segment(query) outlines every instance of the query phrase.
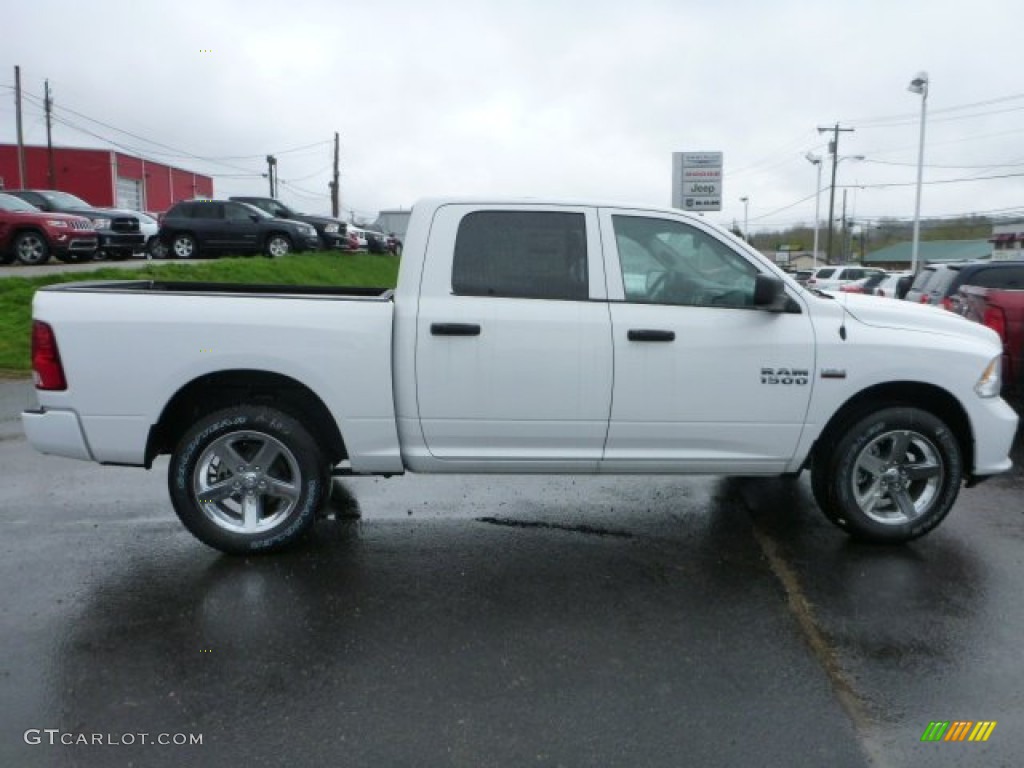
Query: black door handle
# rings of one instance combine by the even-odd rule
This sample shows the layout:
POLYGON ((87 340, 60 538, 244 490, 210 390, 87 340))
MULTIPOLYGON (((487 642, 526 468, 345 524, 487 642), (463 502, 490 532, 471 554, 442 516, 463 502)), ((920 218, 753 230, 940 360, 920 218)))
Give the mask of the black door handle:
POLYGON ((666 330, 638 329, 630 329, 627 334, 628 341, 673 342, 675 338, 675 332, 666 330))
POLYGON ((437 336, 479 336, 481 329, 479 324, 451 323, 433 323, 431 326, 431 334, 437 336))

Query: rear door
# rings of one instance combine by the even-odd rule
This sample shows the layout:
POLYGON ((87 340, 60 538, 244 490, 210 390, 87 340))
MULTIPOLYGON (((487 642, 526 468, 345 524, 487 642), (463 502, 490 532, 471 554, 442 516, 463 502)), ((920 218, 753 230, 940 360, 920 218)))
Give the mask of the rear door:
POLYGON ((802 430, 813 384, 815 345, 810 317, 798 300, 799 313, 775 313, 753 308, 754 277, 766 268, 693 221, 640 211, 603 209, 600 215, 608 278, 614 352, 614 395, 603 469, 610 472, 726 472, 780 473, 794 454, 802 430))
POLYGON ((224 215, 223 228, 225 248, 237 252, 251 252, 259 249, 259 224, 253 220, 253 216, 259 216, 255 212, 243 205, 235 202, 225 202, 223 206, 224 215))
POLYGON ((432 223, 418 310, 415 367, 420 424, 429 453, 438 459, 532 471, 596 471, 606 436, 611 403, 612 345, 596 212, 594 208, 534 205, 489 206, 447 205, 439 208, 432 223))
POLYGON ((195 234, 199 242, 200 248, 215 249, 223 249, 225 238, 223 212, 223 204, 219 202, 207 201, 199 201, 190 204, 191 214, 191 220, 189 226, 195 234))

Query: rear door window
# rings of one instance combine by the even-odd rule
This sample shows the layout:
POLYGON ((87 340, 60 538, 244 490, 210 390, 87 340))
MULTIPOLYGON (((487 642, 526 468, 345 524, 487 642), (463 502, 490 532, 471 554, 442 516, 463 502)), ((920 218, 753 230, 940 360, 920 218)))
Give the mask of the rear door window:
POLYGON ((824 269, 819 269, 815 275, 814 274, 815 279, 825 279, 829 278, 837 271, 833 268, 826 268, 824 269))
POLYGON ((453 261, 452 286, 457 295, 567 300, 586 300, 588 296, 588 273, 585 216, 581 213, 503 211, 478 211, 466 215, 459 224, 453 261))

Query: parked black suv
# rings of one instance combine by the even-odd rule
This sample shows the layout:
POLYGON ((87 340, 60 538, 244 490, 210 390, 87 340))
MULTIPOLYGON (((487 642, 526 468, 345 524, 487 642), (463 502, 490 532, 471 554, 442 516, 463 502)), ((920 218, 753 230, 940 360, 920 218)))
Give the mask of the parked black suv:
POLYGON ((1024 261, 977 261, 945 264, 928 264, 919 272, 905 298, 910 301, 920 303, 938 305, 948 310, 954 310, 954 297, 962 285, 1007 288, 1024 288, 1024 261))
MULTIPOLYGON (((101 208, 93 206, 81 199, 66 192, 51 190, 5 189, 4 193, 16 196, 44 211, 83 216, 91 220, 99 237, 99 251, 109 258, 127 258, 132 256, 134 252, 145 250, 145 236, 141 233, 138 219, 134 211, 111 208, 101 208)), ((74 256, 74 260, 92 260, 93 253, 74 256)))
POLYGON ((315 250, 320 242, 313 225, 274 217, 260 209, 242 202, 214 200, 194 200, 175 204, 162 218, 158 237, 168 247, 169 257, 186 259, 216 252, 249 253, 263 253, 273 257, 282 256, 291 251, 315 250))
POLYGON ((347 235, 346 224, 340 220, 334 218, 300 213, 291 208, 274 198, 254 196, 233 196, 228 200, 246 203, 257 207, 274 217, 304 222, 312 225, 315 229, 320 240, 320 246, 326 250, 345 249, 347 245, 347 235))

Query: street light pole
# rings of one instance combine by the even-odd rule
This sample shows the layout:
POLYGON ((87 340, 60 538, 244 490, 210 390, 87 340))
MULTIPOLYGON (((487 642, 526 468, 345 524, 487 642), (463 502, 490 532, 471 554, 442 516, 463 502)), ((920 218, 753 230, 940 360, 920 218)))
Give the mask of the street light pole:
POLYGON ((750 242, 749 231, 748 205, 749 201, 749 197, 745 196, 740 198, 740 200, 744 205, 744 238, 748 243, 750 242))
POLYGON ((808 152, 805 156, 807 160, 816 166, 817 170, 815 216, 815 222, 812 257, 813 264, 813 268, 817 270, 818 262, 819 234, 820 224, 820 199, 821 183, 822 157, 808 152))
POLYGON ((923 157, 925 137, 926 113, 926 107, 929 85, 927 72, 922 71, 912 80, 907 90, 913 93, 921 95, 921 111, 915 206, 912 241, 911 272, 916 275, 919 250, 920 228, 920 207, 922 190, 923 168, 923 157))

